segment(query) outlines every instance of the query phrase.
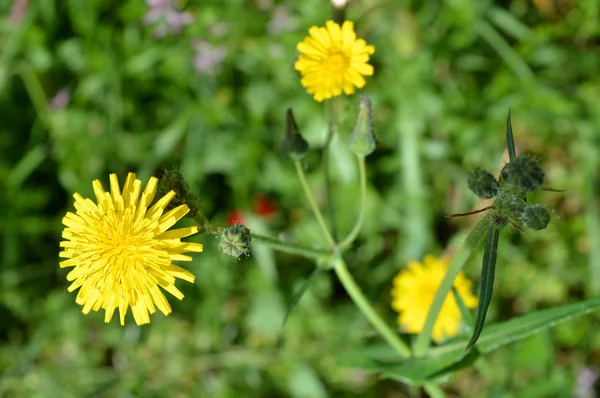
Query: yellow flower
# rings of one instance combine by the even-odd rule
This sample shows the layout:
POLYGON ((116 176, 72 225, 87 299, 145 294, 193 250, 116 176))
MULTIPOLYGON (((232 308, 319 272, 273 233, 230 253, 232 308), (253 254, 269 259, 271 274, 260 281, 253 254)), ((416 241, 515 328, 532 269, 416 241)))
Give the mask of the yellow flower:
POLYGON ((177 277, 192 283, 196 279, 192 273, 172 263, 172 261, 191 261, 192 257, 182 254, 186 252, 202 252, 202 244, 181 242, 181 238, 197 233, 197 227, 188 227, 167 231, 190 210, 186 205, 181 205, 163 214, 166 206, 176 195, 171 191, 151 206, 157 187, 157 179, 152 176, 142 193, 142 184, 133 173, 129 173, 121 194, 116 174, 110 174, 110 192, 105 192, 98 179, 92 183, 98 205, 90 199, 85 199, 78 193, 74 193, 76 213, 68 212, 62 221, 66 227, 61 235, 65 240, 59 244, 64 249, 58 256, 69 259, 60 262, 60 267, 75 267, 67 276, 67 280, 73 282, 68 289, 69 293, 80 288, 75 301, 82 306, 84 315, 92 310, 97 311, 101 308, 105 310, 105 322, 109 323, 115 310, 119 308, 120 322, 124 326, 125 315, 130 306, 137 325, 149 323, 156 306, 166 316, 172 311, 159 286, 179 299, 185 296, 173 285, 177 277))
POLYGON ((308 94, 314 94, 314 99, 319 102, 341 94, 343 89, 345 94, 351 94, 355 91, 354 87, 362 88, 365 84, 364 76, 373 76, 373 67, 367 63, 370 55, 375 52, 374 46, 366 44, 364 40, 356 38, 352 21, 345 21, 342 26, 332 21, 326 21, 326 27, 313 26, 309 30, 309 36, 297 45, 300 55, 294 66, 302 75, 301 83, 307 90, 308 94))
MULTIPOLYGON (((423 327, 435 294, 449 266, 449 262, 427 254, 421 263, 412 260, 408 265, 408 269, 400 271, 393 281, 392 298, 392 308, 399 313, 398 322, 407 333, 419 333, 423 327)), ((458 334, 461 321, 461 314, 452 291, 446 298, 433 329, 432 337, 435 341, 439 341, 456 336, 458 334)), ((461 271, 453 283, 465 305, 469 308, 474 308, 478 302, 471 292, 471 282, 461 271)))

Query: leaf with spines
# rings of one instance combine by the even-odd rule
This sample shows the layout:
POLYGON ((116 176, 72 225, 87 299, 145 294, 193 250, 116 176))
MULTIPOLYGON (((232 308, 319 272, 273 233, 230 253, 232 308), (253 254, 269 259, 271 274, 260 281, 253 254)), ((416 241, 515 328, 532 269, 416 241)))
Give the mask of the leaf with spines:
POLYGON ((362 369, 367 372, 378 375, 381 379, 388 379, 401 380, 412 385, 420 385, 445 376, 448 370, 452 371, 468 362, 478 354, 485 354, 511 343, 542 332, 552 327, 600 309, 600 296, 579 302, 536 311, 510 319, 501 323, 489 325, 480 336, 477 346, 465 355, 464 347, 468 339, 459 337, 432 348, 428 351, 427 356, 405 360, 399 359, 397 355, 387 344, 383 343, 348 351, 338 358, 338 362, 347 368, 362 369))
POLYGON ((509 156, 509 161, 514 161, 512 160, 516 158, 516 152, 513 134, 511 122, 511 109, 509 108, 506 125, 506 137, 507 145, 509 156))
POLYGON ((497 253, 499 237, 499 230, 491 222, 486 237, 486 242, 482 264, 481 279, 481 283, 479 301, 477 316, 472 336, 465 350, 466 351, 476 343, 483 329, 484 324, 488 308, 491 302, 493 290, 493 286, 495 275, 495 268, 497 257, 497 253))

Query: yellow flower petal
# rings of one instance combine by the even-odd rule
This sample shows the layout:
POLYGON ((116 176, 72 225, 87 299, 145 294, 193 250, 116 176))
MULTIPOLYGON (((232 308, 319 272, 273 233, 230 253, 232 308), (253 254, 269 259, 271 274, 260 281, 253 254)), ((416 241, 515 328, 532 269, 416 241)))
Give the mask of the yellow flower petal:
POLYGON ((156 307, 167 316, 172 310, 158 286, 181 300, 184 296, 174 285, 177 278, 193 283, 195 277, 191 272, 173 264, 172 260, 189 261, 193 259, 184 253, 202 251, 202 244, 190 242, 180 242, 182 238, 198 233, 197 227, 189 227, 167 231, 190 210, 184 204, 164 214, 165 208, 175 196, 174 192, 168 193, 148 209, 156 193, 158 180, 152 177, 142 192, 142 182, 136 179, 135 174, 129 173, 121 191, 115 174, 110 174, 110 192, 105 192, 99 180, 92 182, 97 204, 74 193, 76 213, 68 212, 63 219, 64 229, 62 235, 64 239, 60 244, 61 250, 59 257, 67 259, 60 262, 60 267, 74 267, 67 275, 67 280, 72 282, 67 290, 71 292, 77 290, 76 303, 83 306, 82 312, 86 314, 92 311, 105 310, 105 321, 109 323, 118 307, 120 323, 124 325, 126 313, 130 307, 136 324, 140 325, 150 323, 150 315, 156 312, 156 307))
POLYGON ((344 93, 348 95, 354 93, 355 87, 362 88, 366 83, 363 77, 373 75, 373 68, 368 63, 370 54, 374 54, 375 48, 371 45, 367 45, 363 39, 356 39, 356 34, 354 30, 354 24, 350 21, 345 21, 341 26, 333 21, 327 21, 324 28, 314 26, 309 29, 309 36, 296 46, 300 54, 293 67, 301 73, 301 83, 308 93, 313 95, 315 100, 320 102, 324 100, 344 93))
MULTIPOLYGON (((399 313, 398 322, 402 329, 410 333, 419 333, 423 328, 428 312, 438 288, 450 264, 447 260, 437 258, 431 255, 426 255, 421 263, 414 261, 409 262, 407 268, 399 272, 394 279, 391 294, 392 298, 391 305, 392 309, 399 313)), ((461 314, 453 294, 449 294, 445 299, 433 329, 432 338, 438 342, 457 335, 460 329, 461 319, 461 314)), ((471 294, 471 281, 461 272, 455 280, 454 286, 468 308, 476 308, 478 299, 471 294)))

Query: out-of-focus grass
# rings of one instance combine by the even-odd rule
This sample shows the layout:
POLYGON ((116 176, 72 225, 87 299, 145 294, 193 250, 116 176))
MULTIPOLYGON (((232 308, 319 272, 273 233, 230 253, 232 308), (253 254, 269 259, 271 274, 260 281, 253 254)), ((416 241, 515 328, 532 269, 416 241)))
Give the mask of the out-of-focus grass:
MULTIPOLYGON (((327 1, 190 2, 184 7, 195 19, 179 33, 154 36, 155 27, 142 23, 148 8, 144 1, 30 1, 21 21, 10 20, 11 0, 0 0, 0 225, 2 260, 0 275, 0 396, 119 396, 296 397, 408 395, 408 388, 336 366, 336 355, 371 338, 369 327, 330 274, 318 276, 282 331, 281 322, 294 292, 313 271, 311 262, 259 248, 253 257, 234 263, 217 252, 213 237, 195 237, 207 248, 189 267, 198 277, 195 285, 180 285, 186 296, 167 319, 157 314, 146 327, 105 325, 102 314, 83 315, 67 290, 66 271, 57 267, 62 215, 71 208, 71 192, 91 195, 91 180, 136 170, 144 180, 162 166, 179 165, 207 216, 220 225, 233 208, 250 212, 259 193, 276 202, 279 212, 269 220, 255 215, 255 227, 311 244, 319 241, 319 231, 302 200, 292 165, 278 154, 286 108, 291 106, 313 150, 306 159, 308 178, 318 198, 324 198, 319 149, 323 146, 327 124, 325 109, 305 93, 293 68, 297 45, 311 25, 320 25, 331 16, 327 1), (225 57, 206 71, 195 70, 196 48, 197 39, 227 52, 225 57), (62 89, 70 94, 67 106, 48 106, 62 89)), ((543 193, 539 201, 556 210, 549 229, 537 234, 506 232, 501 235, 496 293, 488 318, 500 321, 528 311, 596 295, 600 285, 598 191, 600 104, 597 4, 594 0, 573 2, 529 1, 381 2, 353 2, 347 12, 361 36, 378 48, 372 59, 376 72, 362 92, 373 97, 375 126, 380 140, 377 152, 368 158, 369 182, 367 217, 355 254, 348 259, 353 275, 383 315, 395 322, 388 303, 392 276, 409 260, 444 251, 456 232, 471 225, 472 219, 449 221, 444 215, 480 206, 466 188, 466 170, 479 166, 499 171, 504 163, 504 119, 511 106, 517 151, 542 160, 550 186, 567 190, 565 194, 543 193)), ((457 395, 571 396, 580 368, 598 366, 600 338, 595 332, 598 316, 591 316, 495 352, 476 368, 458 372, 444 387, 457 395)), ((331 165, 337 226, 341 232, 352 227, 357 206, 356 170, 343 148, 355 121, 359 97, 341 98, 340 136, 332 145, 331 165)), ((479 268, 474 260, 465 271, 477 281, 479 268)))

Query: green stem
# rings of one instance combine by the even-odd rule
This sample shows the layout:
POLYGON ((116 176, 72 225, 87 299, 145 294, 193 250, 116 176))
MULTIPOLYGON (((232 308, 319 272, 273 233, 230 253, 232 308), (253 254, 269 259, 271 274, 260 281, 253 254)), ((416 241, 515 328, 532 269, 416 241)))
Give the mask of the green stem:
POLYGON ((298 176, 303 187, 305 194, 319 225, 325 236, 329 245, 333 248, 335 248, 335 242, 329 230, 317 205, 311 192, 310 188, 308 184, 300 161, 294 161, 298 176))
POLYGON ((390 329, 387 325, 375 311, 358 286, 348 270, 346 264, 342 258, 338 258, 334 265, 335 272, 345 289, 356 305, 363 314, 388 343, 393 347, 400 357, 405 358, 410 357, 411 353, 409 346, 398 337, 397 333, 390 329))
POLYGON ((354 226, 349 234, 338 246, 340 250, 342 250, 351 244, 356 238, 362 227, 364 219, 366 204, 366 192, 367 188, 366 179, 366 175, 365 156, 358 156, 359 161, 360 179, 360 187, 361 193, 359 213, 357 220, 354 226))
POLYGON ((330 159, 329 148, 336 130, 336 116, 334 103, 334 99, 330 99, 328 102, 329 120, 328 130, 326 139, 323 150, 323 156, 322 160, 324 172, 325 186, 325 191, 327 206, 327 210, 332 237, 336 240, 335 208, 333 204, 333 196, 331 188, 331 176, 329 162, 330 164, 330 159))
POLYGON ((443 279, 435 295, 422 330, 415 340, 413 347, 414 356, 424 356, 429 348, 433 327, 445 300, 453 285, 455 279, 463 267, 466 261, 483 237, 489 226, 489 221, 485 217, 474 227, 468 235, 463 243, 455 253, 448 270, 443 279))
POLYGON ((425 390, 429 395, 432 398, 444 398, 447 396, 446 395, 442 389, 437 385, 433 384, 426 384, 423 386, 425 390))
POLYGON ((280 241, 279 239, 274 238, 258 234, 252 232, 251 236, 253 241, 262 243, 274 249, 291 254, 299 255, 308 258, 319 259, 330 256, 332 254, 327 250, 317 249, 313 249, 300 245, 280 241))
POLYGON ((218 235, 218 232, 213 229, 213 226, 203 214, 199 212, 197 212, 193 217, 193 219, 198 225, 200 229, 199 232, 201 234, 206 233, 214 235, 218 235))

